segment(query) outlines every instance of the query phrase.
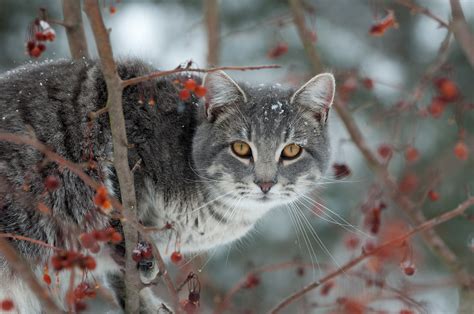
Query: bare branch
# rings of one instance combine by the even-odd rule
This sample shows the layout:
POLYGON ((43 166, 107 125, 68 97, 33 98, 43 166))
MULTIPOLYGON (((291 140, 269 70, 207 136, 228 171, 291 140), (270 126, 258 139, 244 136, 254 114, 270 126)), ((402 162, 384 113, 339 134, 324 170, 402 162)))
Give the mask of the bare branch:
POLYGON ((450 0, 452 15, 453 19, 451 23, 453 32, 456 39, 459 43, 465 55, 472 67, 474 67, 474 37, 467 23, 461 6, 459 0, 450 0))
POLYGON ((466 210, 474 204, 474 197, 470 197, 455 208, 423 223, 414 228, 410 231, 398 237, 388 241, 367 252, 362 253, 359 257, 353 259, 333 272, 327 275, 321 279, 310 284, 289 296, 282 301, 269 312, 271 313, 277 313, 309 291, 314 289, 345 272, 357 265, 368 257, 372 256, 392 246, 403 242, 417 233, 432 229, 436 226, 463 214, 466 210))
MULTIPOLYGON (((109 34, 104 24, 99 5, 97 0, 86 0, 84 9, 89 19, 96 43, 102 67, 102 71, 107 85, 107 106, 112 136, 113 148, 114 166, 116 170, 120 187, 122 203, 124 207, 124 211, 128 212, 130 217, 136 222, 136 210, 137 206, 135 192, 133 177, 129 167, 128 156, 128 144, 125 126, 125 121, 122 104, 122 82, 118 74, 109 38, 109 34)), ((126 250, 125 272, 124 276, 125 286, 125 312, 130 313, 138 313, 140 308, 139 292, 141 284, 136 266, 136 262, 132 260, 132 252, 138 241, 138 233, 132 224, 124 223, 123 228, 126 250)))
MULTIPOLYGON (((310 33, 307 28, 305 20, 304 11, 300 0, 289 0, 290 7, 293 15, 293 19, 298 31, 300 38, 309 38, 310 33)), ((313 68, 316 73, 322 72, 323 67, 319 55, 314 47, 314 43, 310 40, 304 40, 302 41, 304 49, 313 68)))
POLYGON ((208 45, 207 66, 215 66, 219 64, 220 39, 219 30, 219 5, 218 0, 204 0, 204 11, 207 35, 208 39, 208 45))
POLYGON ((81 1, 73 0, 62 0, 63 13, 64 17, 64 25, 66 29, 66 33, 71 54, 73 59, 89 58, 87 43, 82 20, 81 1))
MULTIPOLYGON (((352 140, 364 157, 367 163, 382 181, 386 190, 392 199, 405 213, 413 223, 418 225, 424 223, 426 220, 422 211, 416 209, 415 204, 400 191, 396 182, 391 175, 385 165, 380 162, 369 147, 353 118, 346 106, 340 99, 336 98, 334 106, 339 116, 343 122, 352 140)), ((467 272, 460 264, 456 256, 439 235, 433 229, 428 229, 421 234, 424 241, 433 252, 442 259, 442 260, 454 274, 459 283, 464 287, 469 287, 471 283, 467 272)), ((300 38, 306 48, 308 46, 311 50, 315 50, 315 46, 309 45, 311 39, 307 33, 300 33, 300 38)), ((320 67, 314 65, 313 72, 318 73, 320 67)), ((315 52, 308 54, 308 58, 314 58, 315 52)), ((299 5, 299 2, 294 0, 288 0, 292 3, 299 5)), ((311 64, 317 64, 320 59, 316 59, 311 64)))
POLYGON ((434 20, 440 24, 440 26, 444 27, 448 29, 450 28, 449 24, 445 21, 439 17, 433 14, 428 8, 420 6, 415 3, 411 0, 396 0, 397 3, 410 9, 413 13, 417 13, 422 14, 434 20))
POLYGON ((166 76, 183 72, 191 72, 206 73, 218 71, 222 70, 223 71, 229 70, 238 71, 256 70, 267 69, 272 69, 279 68, 282 66, 273 64, 273 65, 248 66, 224 66, 211 68, 207 69, 185 68, 179 68, 171 70, 163 71, 158 71, 142 76, 122 81, 123 88, 125 87, 138 84, 142 82, 166 76))
POLYGON ((23 260, 15 250, 9 243, 9 242, 0 237, 0 249, 1 255, 5 258, 9 265, 15 272, 15 274, 22 278, 24 282, 28 285, 31 290, 37 297, 42 304, 42 306, 46 309, 48 313, 60 313, 62 312, 55 303, 52 299, 47 289, 41 286, 38 282, 35 275, 28 264, 23 260))

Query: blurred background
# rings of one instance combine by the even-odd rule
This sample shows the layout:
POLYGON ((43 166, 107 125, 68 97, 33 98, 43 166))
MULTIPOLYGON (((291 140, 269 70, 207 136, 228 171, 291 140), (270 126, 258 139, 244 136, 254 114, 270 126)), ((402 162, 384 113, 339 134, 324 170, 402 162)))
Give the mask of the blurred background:
MULTIPOLYGON (((305 0, 307 24, 314 36, 314 42, 327 70, 337 74, 339 86, 351 91, 347 103, 370 148, 385 159, 379 147, 390 146, 389 170, 400 182, 407 173, 416 174, 418 182, 409 195, 428 218, 455 207, 466 198, 466 191, 474 186, 474 73, 454 38, 450 41, 446 61, 430 80, 424 93, 411 110, 397 110, 410 96, 427 69, 436 58, 447 31, 431 18, 414 12, 397 1, 381 0, 305 0), (430 110, 437 87, 430 81, 446 77, 456 84, 460 92, 460 98, 438 115, 430 110), (393 9, 399 28, 390 28, 381 36, 370 36, 369 31, 373 24, 384 17, 387 9, 393 9), (460 130, 471 155, 460 161, 452 151, 459 139, 460 130), (407 147, 415 147, 419 154, 417 162, 408 162, 405 154, 407 147), (436 193, 438 197, 425 196, 428 190, 436 193)), ((376 202, 383 202, 386 206, 382 213, 382 227, 392 221, 405 219, 404 214, 383 194, 380 184, 351 140, 335 111, 330 113, 330 130, 333 156, 331 164, 347 165, 351 173, 342 180, 335 180, 332 166, 313 198, 329 209, 315 208, 310 204, 299 209, 306 219, 300 217, 298 227, 285 207, 266 216, 251 235, 232 245, 194 257, 186 257, 192 261, 181 268, 171 266, 173 272, 185 276, 191 270, 199 274, 202 287, 202 312, 209 312, 235 284, 253 270, 268 265, 296 261, 310 267, 283 267, 279 270, 258 274, 258 283, 236 293, 228 310, 237 313, 260 313, 269 309, 285 296, 360 253, 360 246, 366 242, 369 231, 364 224, 364 209, 376 202), (342 223, 341 218, 356 226, 358 231, 326 221, 317 216, 319 210, 342 223), (356 237, 355 250, 347 242, 356 237)), ((303 49, 287 2, 271 0, 220 0, 219 4, 220 24, 220 65, 256 65, 276 63, 282 65, 281 69, 229 73, 232 77, 255 84, 280 84, 297 87, 311 77, 311 68, 303 49)), ((106 25, 110 28, 115 57, 140 57, 160 69, 171 69, 192 59, 197 67, 207 67, 207 40, 202 1, 101 1, 106 25)), ((61 2, 56 0, 30 1, 1 0, 0 11, 1 73, 26 63, 70 57, 65 32, 61 26, 52 24, 57 36, 40 58, 33 60, 25 52, 25 36, 28 25, 38 14, 38 8, 44 7, 52 19, 62 19, 61 2)), ((418 240, 412 249, 416 252, 416 275, 409 277, 404 275, 396 263, 384 271, 383 277, 387 284, 399 288, 417 286, 411 296, 429 313, 457 313, 458 292, 446 269, 422 242, 418 240)), ((373 292, 367 282, 347 275, 340 278, 327 296, 316 290, 288 308, 288 312, 338 313, 337 298, 380 294, 380 299, 370 302, 372 310, 383 309, 390 313, 397 313, 408 306, 398 297, 383 297, 383 292, 373 292)), ((474 272, 474 230, 472 220, 458 218, 436 228, 465 266, 474 272)), ((417 2, 448 23, 450 18, 450 8, 448 0, 425 0, 417 2)), ((474 29, 474 0, 462 0, 461 4, 470 27, 474 29)), ((90 53, 97 56, 87 17, 83 15, 90 53)))

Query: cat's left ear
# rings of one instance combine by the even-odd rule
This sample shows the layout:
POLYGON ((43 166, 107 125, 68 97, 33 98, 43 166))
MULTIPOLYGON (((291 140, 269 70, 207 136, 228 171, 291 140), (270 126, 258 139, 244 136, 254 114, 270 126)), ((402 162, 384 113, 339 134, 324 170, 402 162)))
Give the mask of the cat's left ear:
POLYGON ((316 75, 295 92, 290 99, 290 104, 297 104, 306 107, 314 113, 314 117, 320 122, 326 122, 327 120, 329 110, 333 102, 335 93, 335 81, 334 76, 330 73, 324 73, 316 75))
POLYGON ((207 73, 203 80, 203 85, 208 89, 205 98, 205 113, 209 121, 213 121, 219 113, 223 111, 227 106, 243 102, 247 102, 247 97, 239 85, 223 71, 217 71, 213 72, 207 73))

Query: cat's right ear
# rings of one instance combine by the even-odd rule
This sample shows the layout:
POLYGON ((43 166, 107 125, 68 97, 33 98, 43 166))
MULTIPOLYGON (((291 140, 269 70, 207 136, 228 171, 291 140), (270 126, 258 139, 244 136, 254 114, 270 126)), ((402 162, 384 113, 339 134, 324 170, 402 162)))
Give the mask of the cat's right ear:
POLYGON ((224 72, 222 71, 217 71, 213 72, 207 73, 203 80, 203 85, 206 87, 207 91, 205 98, 205 112, 206 116, 209 121, 214 121, 217 115, 225 109, 229 105, 235 104, 239 102, 247 102, 247 98, 244 92, 237 83, 224 72))

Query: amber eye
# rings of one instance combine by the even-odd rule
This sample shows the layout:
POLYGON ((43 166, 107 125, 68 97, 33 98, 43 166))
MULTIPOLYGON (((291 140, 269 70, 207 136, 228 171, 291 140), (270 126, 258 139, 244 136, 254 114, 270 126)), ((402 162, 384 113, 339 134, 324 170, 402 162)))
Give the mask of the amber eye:
POLYGON ((243 158, 247 158, 251 157, 252 154, 250 146, 246 143, 242 141, 237 141, 233 143, 232 142, 231 148, 232 146, 232 151, 239 157, 243 158))
POLYGON ((283 158, 284 159, 294 159, 298 157, 301 153, 302 152, 302 148, 298 145, 293 143, 285 146, 281 154, 281 155, 283 158))

